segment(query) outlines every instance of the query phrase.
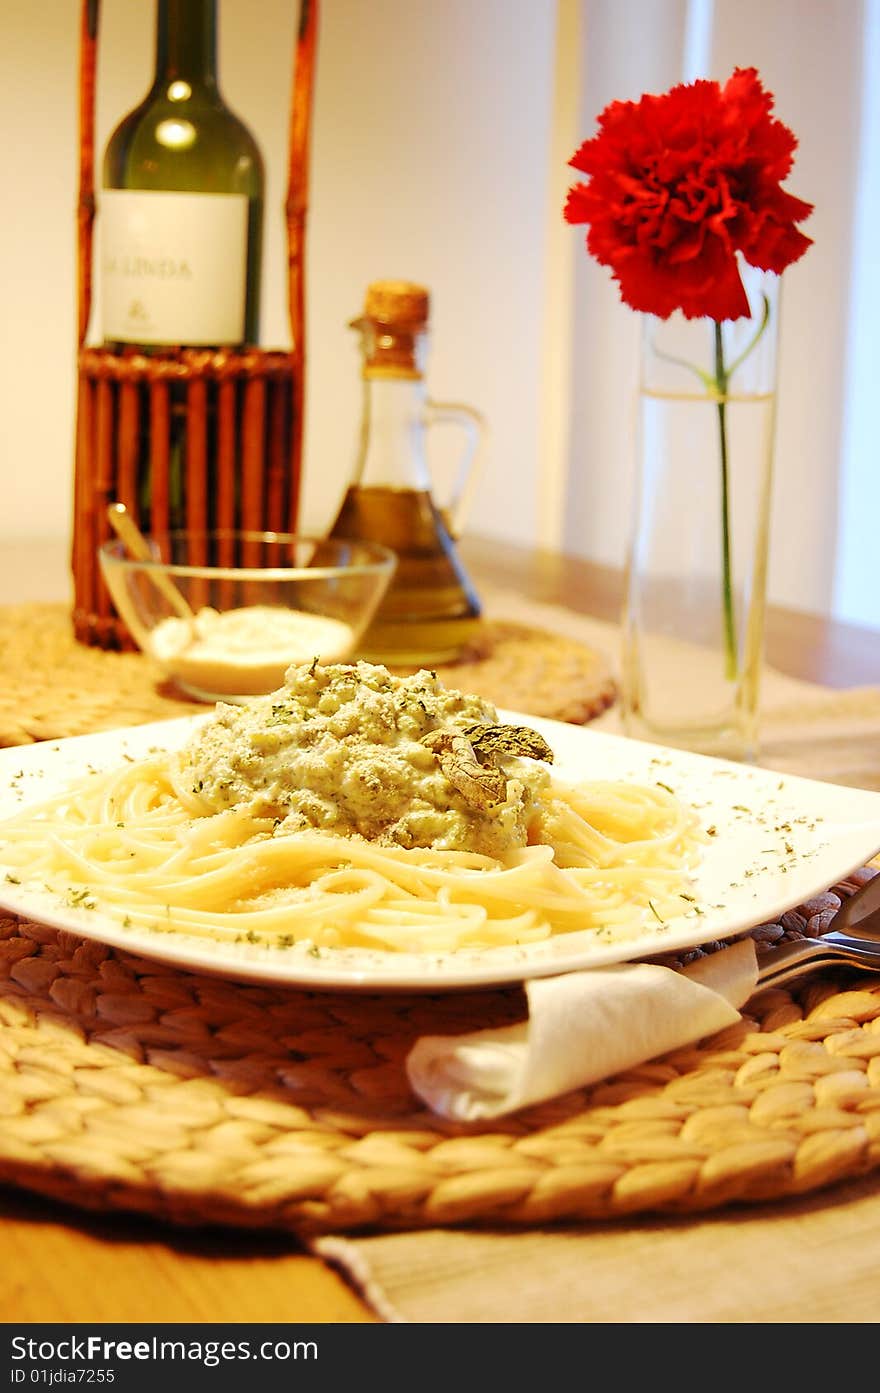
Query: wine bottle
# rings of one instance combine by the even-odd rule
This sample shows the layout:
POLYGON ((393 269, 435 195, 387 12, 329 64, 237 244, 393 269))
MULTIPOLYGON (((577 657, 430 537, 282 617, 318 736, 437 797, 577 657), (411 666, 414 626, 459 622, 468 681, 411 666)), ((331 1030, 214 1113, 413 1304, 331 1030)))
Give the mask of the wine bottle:
POLYGON ((155 77, 146 98, 116 126, 105 151, 100 207, 102 338, 109 345, 239 346, 258 342, 264 175, 262 156, 252 134, 226 104, 217 85, 217 0, 157 0, 155 77))

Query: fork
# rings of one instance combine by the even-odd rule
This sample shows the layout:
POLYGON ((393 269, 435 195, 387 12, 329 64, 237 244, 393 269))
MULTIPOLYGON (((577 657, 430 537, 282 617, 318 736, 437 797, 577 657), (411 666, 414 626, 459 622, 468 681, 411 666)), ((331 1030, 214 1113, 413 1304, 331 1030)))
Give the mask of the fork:
POLYGON ((880 972, 880 873, 868 881, 841 906, 822 935, 788 942, 772 952, 764 964, 759 965, 758 988, 780 985, 805 973, 822 967, 847 966, 870 972, 880 972))
POLYGON ((827 943, 820 939, 807 939, 787 942, 767 956, 769 961, 759 966, 757 982, 758 989, 781 985, 794 979, 809 971, 836 966, 849 966, 868 972, 880 973, 880 944, 865 946, 855 941, 848 943, 827 943))

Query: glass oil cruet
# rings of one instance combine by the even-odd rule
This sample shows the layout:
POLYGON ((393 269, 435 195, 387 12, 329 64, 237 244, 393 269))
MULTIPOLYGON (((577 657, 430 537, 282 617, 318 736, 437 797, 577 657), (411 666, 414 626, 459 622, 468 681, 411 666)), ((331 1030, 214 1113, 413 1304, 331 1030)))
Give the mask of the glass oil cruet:
POLYGON ((329 536, 378 542, 392 549, 399 559, 395 576, 359 647, 359 657, 401 668, 453 662, 476 639, 480 626, 481 604, 455 548, 485 426, 481 415, 470 407, 432 401, 427 397, 424 368, 428 335, 429 293, 425 288, 405 281, 378 281, 368 286, 363 314, 350 325, 361 334, 363 404, 355 471, 329 536), (454 423, 464 429, 467 441, 456 474, 451 500, 441 506, 434 500, 426 447, 427 429, 440 423, 454 423))

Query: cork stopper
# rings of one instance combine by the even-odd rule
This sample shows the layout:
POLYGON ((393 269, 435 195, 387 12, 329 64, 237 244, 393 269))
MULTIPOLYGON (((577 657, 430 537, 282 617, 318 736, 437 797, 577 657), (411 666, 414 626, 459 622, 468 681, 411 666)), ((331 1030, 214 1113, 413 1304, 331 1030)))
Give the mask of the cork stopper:
POLYGON ((362 316, 352 322, 352 327, 360 330, 363 336, 363 376, 368 378, 389 377, 420 379, 429 314, 429 292, 425 287, 404 280, 382 280, 371 283, 367 288, 362 316))
POLYGON ((404 280, 383 280, 370 283, 366 292, 364 317, 385 325, 401 325, 413 329, 417 326, 427 326, 429 314, 429 292, 425 287, 404 280))

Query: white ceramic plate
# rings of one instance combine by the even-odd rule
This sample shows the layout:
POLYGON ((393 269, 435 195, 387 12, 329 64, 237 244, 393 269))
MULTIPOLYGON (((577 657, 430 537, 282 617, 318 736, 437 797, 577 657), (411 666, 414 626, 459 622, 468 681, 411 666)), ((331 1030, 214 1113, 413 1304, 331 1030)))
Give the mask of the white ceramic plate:
MULTIPOLYGON (((566 779, 621 779, 664 784, 696 808, 705 827, 714 827, 695 877, 696 907, 625 942, 599 942, 589 932, 563 934, 532 946, 416 955, 360 949, 323 949, 318 957, 301 944, 285 950, 124 929, 119 922, 97 912, 71 908, 57 895, 7 882, 0 843, 0 907, 54 927, 185 968, 237 978, 318 989, 439 991, 480 988, 634 959, 722 939, 773 919, 849 874, 880 851, 880 794, 797 778, 671 750, 583 728, 501 710, 499 719, 539 729, 554 750, 556 771, 566 779)), ((119 765, 125 756, 136 759, 155 749, 179 747, 206 715, 0 751, 0 819, 51 795, 74 777, 119 765)))

